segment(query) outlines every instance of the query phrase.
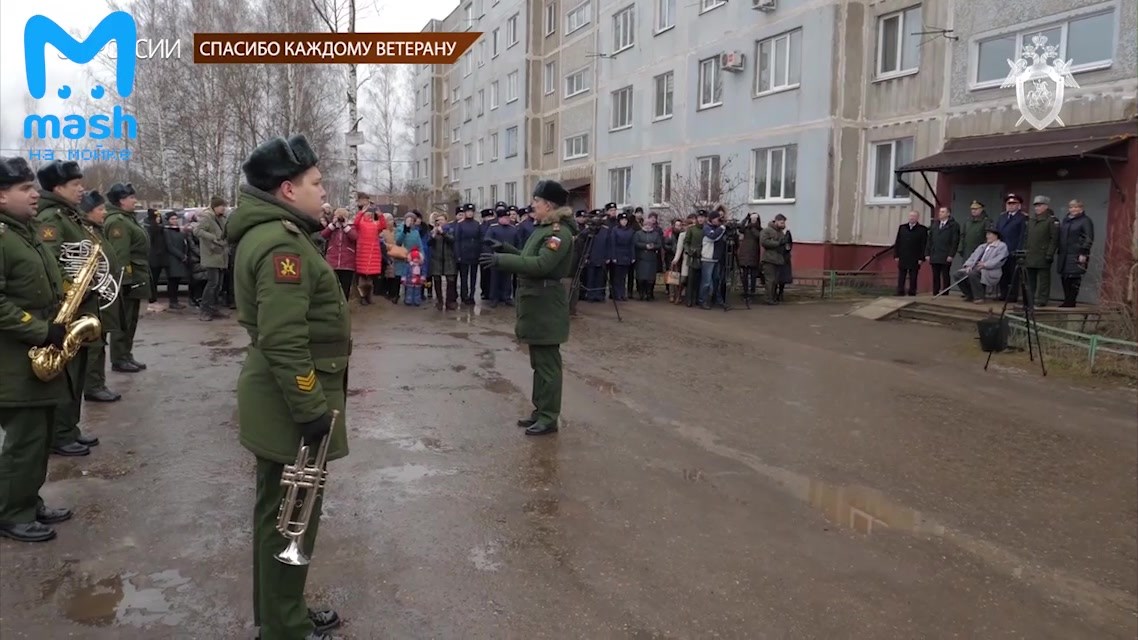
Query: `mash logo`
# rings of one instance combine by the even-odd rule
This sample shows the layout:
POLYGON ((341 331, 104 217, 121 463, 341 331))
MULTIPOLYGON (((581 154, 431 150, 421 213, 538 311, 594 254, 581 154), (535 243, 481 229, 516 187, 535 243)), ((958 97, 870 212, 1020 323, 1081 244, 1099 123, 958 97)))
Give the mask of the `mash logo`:
POLYGON ((1015 86, 1017 95, 1017 104, 1021 114, 1016 127, 1026 121, 1039 131, 1054 123, 1065 126, 1059 115, 1064 102, 1065 88, 1079 88, 1071 73, 1072 60, 1059 60, 1059 48, 1055 45, 1048 45, 1046 36, 1037 33, 1031 40, 1031 44, 1023 46, 1021 57, 1015 61, 1007 60, 1010 68, 1009 74, 1001 87, 1006 88, 1015 86))

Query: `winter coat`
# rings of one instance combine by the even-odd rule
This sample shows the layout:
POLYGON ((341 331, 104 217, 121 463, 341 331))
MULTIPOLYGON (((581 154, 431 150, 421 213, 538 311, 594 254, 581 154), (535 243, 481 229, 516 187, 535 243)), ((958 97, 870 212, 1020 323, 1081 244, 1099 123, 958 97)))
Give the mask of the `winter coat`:
POLYGON ((335 221, 327 226, 319 233, 325 242, 324 256, 327 261, 335 270, 355 270, 357 262, 357 249, 358 233, 353 223, 335 221))
POLYGON ((517 226, 518 241, 517 246, 520 248, 524 247, 530 236, 534 233, 535 227, 535 220, 530 216, 526 216, 517 226))
POLYGON ((898 262, 899 267, 906 269, 912 269, 918 267, 925 257, 928 240, 928 228, 918 223, 911 226, 907 223, 899 225, 894 244, 894 257, 898 262))
POLYGON ((197 237, 193 235, 192 230, 183 230, 183 233, 186 237, 188 255, 187 260, 188 267, 191 275, 191 279, 195 281, 205 280, 207 276, 205 267, 200 264, 200 242, 197 237))
POLYGON ((760 258, 760 248, 759 239, 762 229, 761 225, 753 223, 743 228, 738 247, 737 262, 740 267, 754 267, 758 266, 760 258))
POLYGON ((1012 216, 1007 215, 1007 212, 1001 214, 995 223, 995 228, 1000 231, 1002 240, 1006 245, 1010 254, 1014 254, 1023 248, 1023 244, 1026 227, 1027 217, 1021 210, 1016 215, 1012 216))
POLYGON ((630 226, 618 226, 611 230, 612 243, 613 247, 613 258, 617 266, 630 266, 636 259, 635 235, 637 232, 630 226))
POLYGON ((997 240, 988 252, 989 245, 985 243, 976 248, 966 261, 963 266, 968 269, 976 267, 983 257, 984 264, 981 274, 981 281, 985 286, 994 287, 1000 282, 1002 275, 1002 268, 1009 256, 1005 242, 997 240))
POLYGON ((168 252, 166 241, 165 225, 158 219, 152 217, 147 219, 145 227, 150 239, 149 252, 149 264, 155 267, 164 267, 167 263, 168 252))
POLYGON ((478 222, 472 219, 468 220, 464 219, 454 225, 455 252, 457 264, 477 264, 482 248, 482 236, 483 230, 478 222))
POLYGON ((223 221, 211 210, 207 210, 198 217, 197 224, 193 232, 199 240, 199 247, 201 259, 201 265, 205 268, 213 268, 224 269, 228 267, 228 245, 225 239, 225 233, 222 225, 223 221))
POLYGON ((935 220, 930 224, 925 252, 925 256, 929 258, 930 263, 939 265, 947 264, 956 253, 960 243, 961 233, 959 224, 949 216, 945 221, 942 229, 940 220, 935 220))
POLYGON ((447 224, 439 235, 428 235, 430 261, 429 272, 432 276, 441 276, 445 277, 457 275, 457 265, 454 233, 447 224))
POLYGON ((163 227, 163 246, 166 253, 166 260, 162 265, 167 271, 167 279, 176 278, 184 281, 189 279, 191 275, 190 252, 190 238, 180 227, 163 227))
POLYGON ((784 263, 778 267, 778 280, 779 284, 789 284, 793 283, 793 273, 791 256, 793 241, 791 232, 788 230, 784 230, 784 247, 783 245, 784 263))
POLYGON ((771 264, 780 266, 786 263, 786 254, 784 250, 784 246, 787 240, 788 233, 768 224, 763 230, 760 235, 760 244, 763 248, 763 252, 761 258, 761 263, 771 264))
POLYGON ((1026 223, 1024 267, 1038 269, 1050 269, 1057 249, 1060 222, 1049 208, 1044 215, 1032 215, 1026 223))
POLYGON ((606 226, 603 226, 592 233, 595 233, 590 250, 589 254, 586 258, 588 266, 593 267, 603 266, 615 259, 615 253, 614 240, 612 229, 606 226))
MULTIPOLYGON (((424 247, 419 230, 417 226, 409 227, 405 225, 398 225, 396 229, 395 238, 395 244, 407 250, 408 254, 415 248, 419 249, 420 254, 424 252, 424 247)), ((409 273, 409 264, 407 260, 397 260, 395 263, 395 272, 398 277, 406 277, 409 273)))
POLYGON ((986 231, 990 229, 992 224, 991 219, 985 212, 978 216, 969 216, 969 219, 963 224, 958 253, 966 258, 970 256, 975 251, 976 247, 980 246, 986 243, 986 231))
POLYGON ((1060 275, 1073 276, 1081 276, 1086 273, 1094 240, 1094 230, 1093 221, 1084 213, 1077 216, 1067 215, 1060 224, 1058 243, 1058 257, 1057 270, 1060 275), (1077 261, 1080 255, 1087 256, 1086 261, 1081 264, 1077 261))
POLYGON ((657 275, 660 271, 660 259, 663 242, 663 234, 657 227, 650 231, 642 229, 634 233, 634 239, 636 250, 635 276, 637 281, 655 281, 657 275))
POLYGON ((356 257, 355 270, 358 274, 370 276, 380 275, 383 271, 383 260, 380 247, 380 235, 386 228, 386 219, 380 214, 374 221, 368 213, 358 213, 352 225, 356 233, 356 257))

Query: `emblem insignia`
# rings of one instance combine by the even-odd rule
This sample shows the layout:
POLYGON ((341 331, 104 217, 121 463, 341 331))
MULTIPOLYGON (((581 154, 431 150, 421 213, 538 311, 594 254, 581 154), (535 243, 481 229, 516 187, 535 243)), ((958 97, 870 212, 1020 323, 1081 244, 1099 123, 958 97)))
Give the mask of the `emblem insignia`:
POLYGON ((1080 88, 1071 73, 1072 60, 1059 60, 1059 46, 1047 44, 1047 37, 1037 33, 1031 40, 1031 44, 1024 44, 1019 60, 1007 60, 1010 71, 1001 88, 1016 87, 1017 103, 1021 116, 1016 125, 1026 122, 1039 131, 1054 123, 1065 126, 1059 114, 1064 102, 1065 88, 1080 88))
POLYGON ((40 236, 41 240, 46 241, 54 241, 57 236, 57 232, 55 228, 51 226, 43 226, 40 230, 40 236))
POLYGON ((310 370, 309 374, 302 376, 295 376, 295 379, 298 390, 306 393, 310 393, 315 389, 317 378, 314 370, 310 370))
POLYGON ((300 234, 299 228, 292 222, 288 220, 282 220, 282 224, 286 229, 292 233, 296 234, 300 234))
POLYGON ((561 239, 557 236, 551 236, 545 241, 545 246, 552 251, 556 251, 560 248, 561 244, 561 239))
POLYGON ((276 283, 284 283, 297 284, 301 282, 301 258, 296 254, 286 254, 282 253, 272 255, 276 283))
POLYGON ((111 229, 109 234, 111 238, 121 238, 123 234, 122 228, 115 227, 111 229))

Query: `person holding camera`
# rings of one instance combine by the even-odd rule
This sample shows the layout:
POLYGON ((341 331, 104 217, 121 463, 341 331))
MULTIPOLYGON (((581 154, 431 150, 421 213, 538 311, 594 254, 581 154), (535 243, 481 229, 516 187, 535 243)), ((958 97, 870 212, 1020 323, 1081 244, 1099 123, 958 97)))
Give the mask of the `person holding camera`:
POLYGON ((790 240, 789 235, 786 231, 786 216, 782 214, 777 214, 768 226, 764 228, 759 237, 759 242, 763 250, 761 258, 763 277, 765 282, 766 294, 765 304, 774 305, 780 302, 778 290, 779 286, 781 268, 786 264, 787 256, 786 247, 790 240))
MULTIPOLYGON (((445 309, 449 311, 457 309, 457 268, 454 231, 446 223, 446 216, 442 212, 431 215, 431 229, 428 236, 430 262, 429 271, 435 295, 435 305, 437 310, 444 310, 444 293, 443 284, 445 279, 445 309)), ((466 204, 471 213, 474 209, 474 204, 466 204)))
POLYGON ((352 283, 356 276, 358 232, 353 224, 347 220, 348 212, 346 208, 337 208, 331 215, 320 233, 325 245, 325 259, 335 271, 344 296, 345 301, 350 300, 351 288, 352 283))
MULTIPOLYGON (((383 275, 384 271, 383 257, 381 245, 381 236, 387 228, 386 218, 379 213, 377 209, 369 205, 359 211, 350 225, 355 235, 355 272, 361 304, 368 305, 372 303, 372 296, 376 289, 384 289, 383 275)), ((360 194, 361 202, 368 202, 368 195, 360 194)))
POLYGON ((742 271, 743 295, 749 299, 753 299, 756 294, 756 282, 761 279, 760 266, 760 246, 759 239, 763 228, 760 216, 752 212, 744 218, 742 225, 737 253, 737 263, 742 271))

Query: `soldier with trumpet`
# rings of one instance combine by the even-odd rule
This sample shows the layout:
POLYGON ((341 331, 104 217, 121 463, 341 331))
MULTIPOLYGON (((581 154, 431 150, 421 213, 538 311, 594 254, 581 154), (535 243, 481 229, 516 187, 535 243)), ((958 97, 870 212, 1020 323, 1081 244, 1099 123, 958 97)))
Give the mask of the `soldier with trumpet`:
POLYGON ((320 516, 319 491, 307 491, 303 508, 281 502, 296 482, 295 467, 307 467, 307 451, 319 449, 318 464, 348 455, 344 413, 348 364, 351 347, 349 310, 334 272, 310 237, 321 229, 319 218, 325 195, 317 156, 303 136, 271 139, 254 150, 242 167, 246 179, 226 231, 235 245, 234 278, 238 322, 250 334, 251 344, 238 381, 239 441, 256 456, 256 498, 254 518, 254 619, 262 640, 331 640, 327 632, 341 624, 336 612, 307 609, 304 595, 308 558, 312 553, 320 516), (293 511, 311 514, 299 527, 287 527, 290 538, 277 528, 293 511), (285 552, 291 537, 300 538, 300 553, 285 552))
POLYGON ((63 281, 55 258, 38 240, 33 224, 39 197, 31 168, 23 158, 0 158, 0 280, 4 283, 0 290, 0 422, 4 430, 3 446, 0 450, 0 536, 23 542, 40 542, 53 539, 57 534, 49 525, 70 519, 71 510, 47 508, 38 494, 46 479, 49 447, 57 406, 69 399, 67 379, 61 376, 45 382, 34 374, 28 355, 29 347, 46 346, 62 347, 67 328, 51 322, 63 295, 63 281))

